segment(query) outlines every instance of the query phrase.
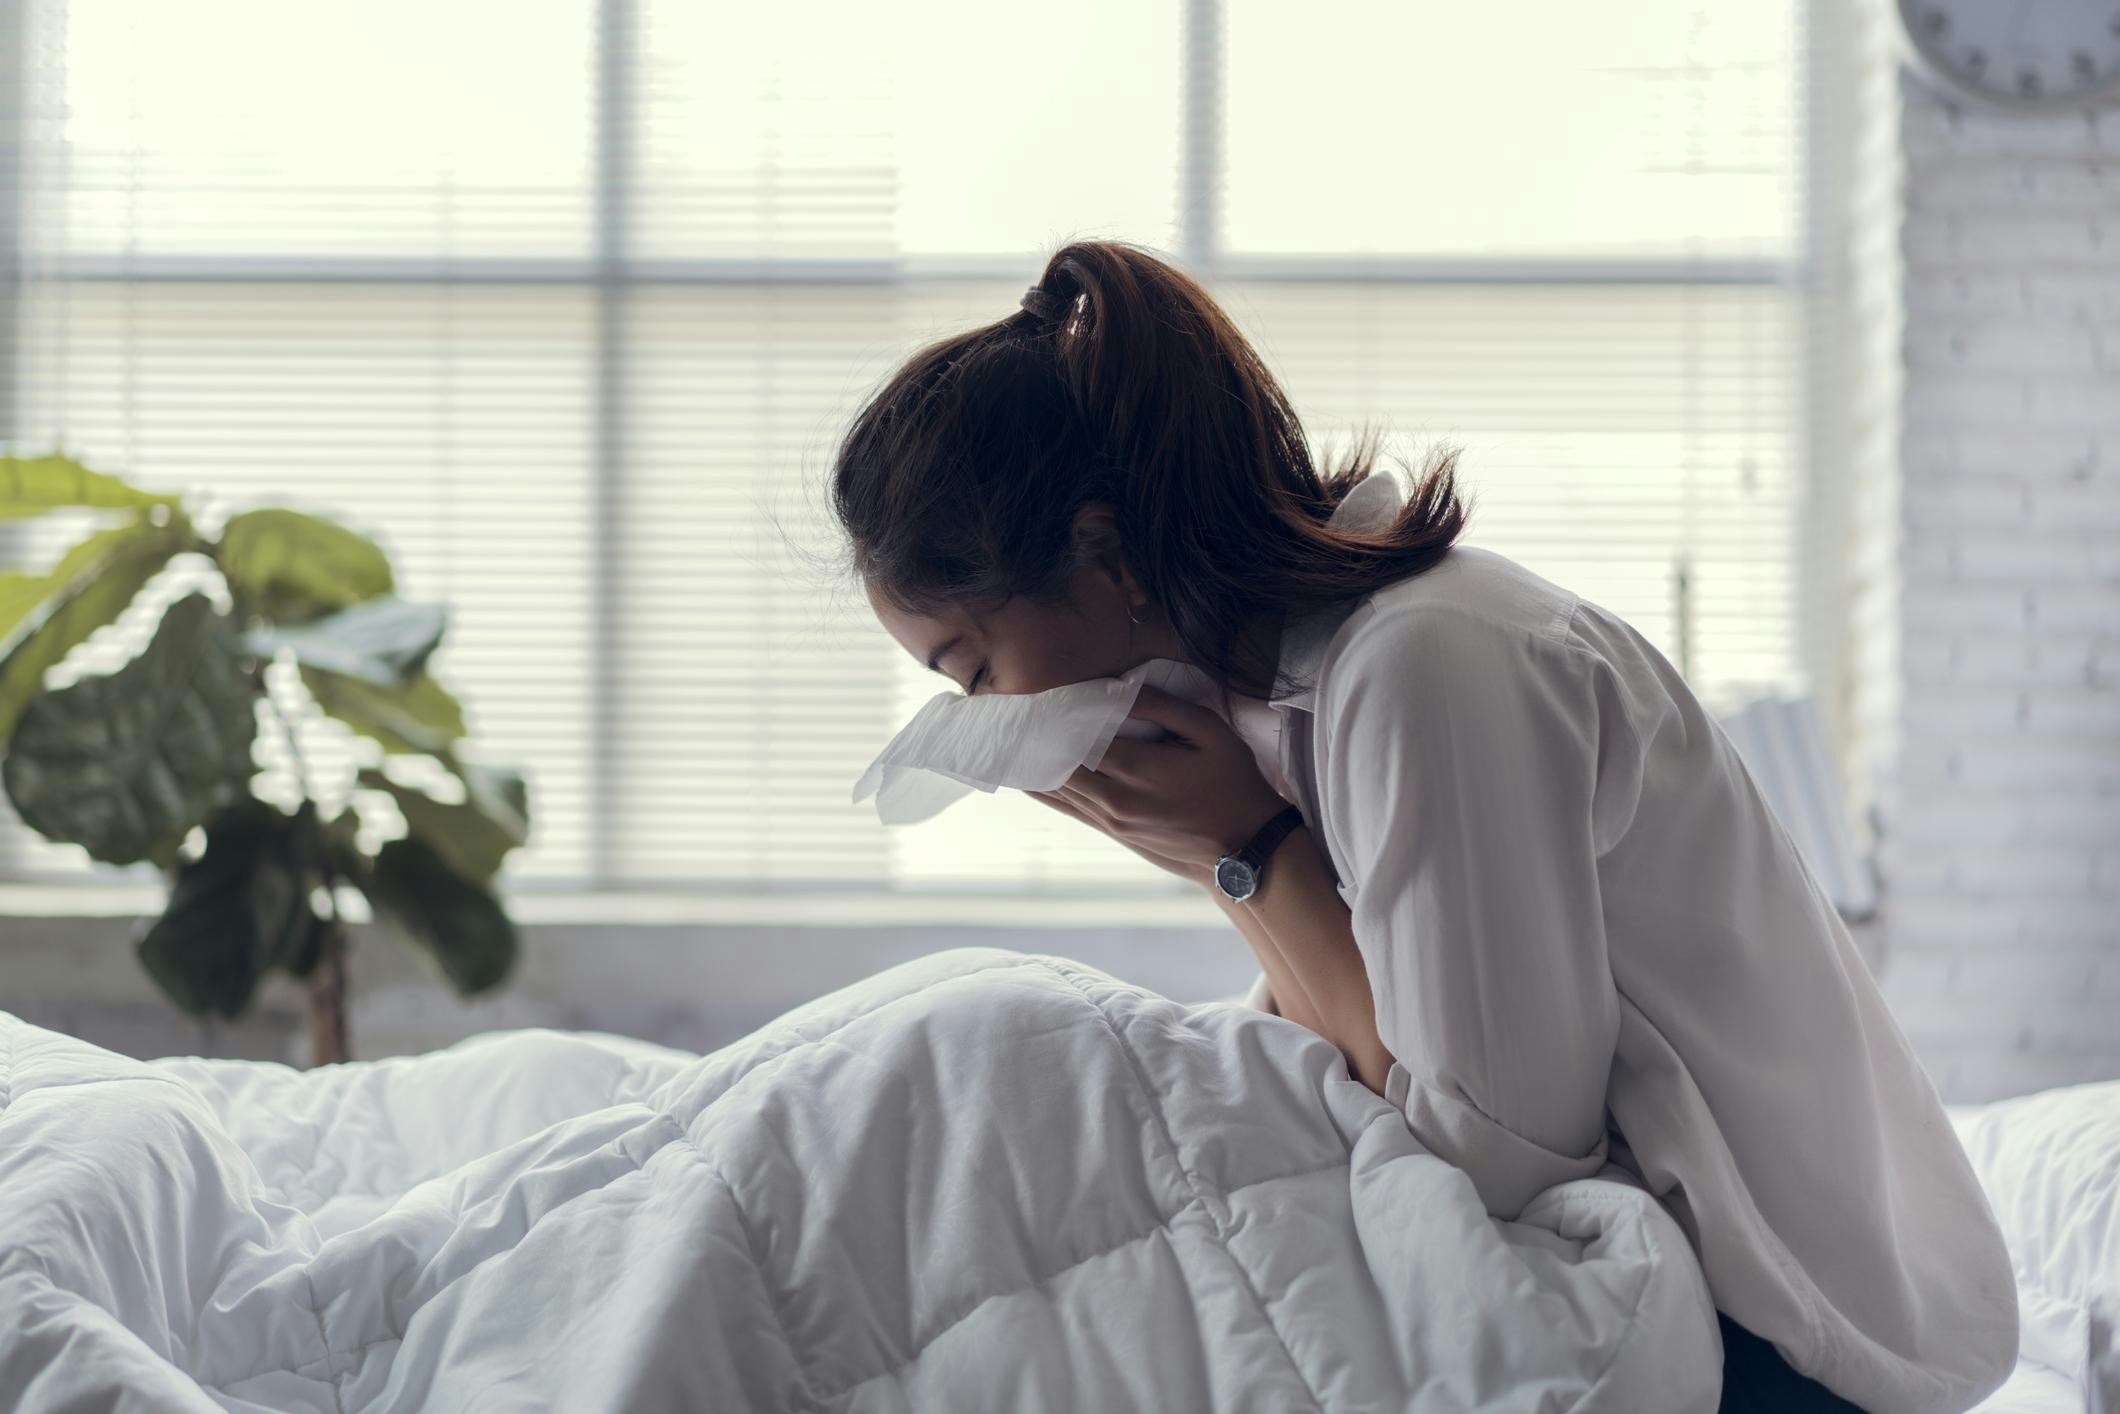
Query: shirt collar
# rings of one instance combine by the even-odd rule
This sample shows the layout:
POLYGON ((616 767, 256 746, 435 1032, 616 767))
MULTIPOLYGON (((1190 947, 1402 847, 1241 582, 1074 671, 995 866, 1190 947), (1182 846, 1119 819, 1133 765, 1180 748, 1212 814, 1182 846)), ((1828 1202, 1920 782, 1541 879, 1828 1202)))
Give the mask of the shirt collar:
MULTIPOLYGON (((1270 706, 1314 711, 1316 671, 1335 632, 1364 599, 1361 595, 1327 604, 1295 618, 1284 625, 1279 652, 1279 672, 1307 684, 1301 691, 1276 690, 1268 700, 1270 706)), ((1379 529, 1388 524, 1402 509, 1407 493, 1397 474, 1388 468, 1377 468, 1347 493, 1325 523, 1343 529, 1379 529)))

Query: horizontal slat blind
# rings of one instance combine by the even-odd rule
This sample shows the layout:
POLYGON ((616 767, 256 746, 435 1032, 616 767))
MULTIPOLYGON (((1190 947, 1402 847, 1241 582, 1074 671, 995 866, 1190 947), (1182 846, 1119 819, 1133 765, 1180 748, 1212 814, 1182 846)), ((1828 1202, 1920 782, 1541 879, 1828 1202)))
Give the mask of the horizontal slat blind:
POLYGON ((1342 436, 1358 421, 1379 420, 1403 433, 1397 447, 1411 458, 1434 441, 1457 442, 1474 507, 1467 540, 1499 551, 1625 617, 1652 638, 1706 696, 1731 701, 1754 689, 1789 687, 1796 677, 1792 527, 1800 489, 1793 459, 1795 313, 1792 296, 1773 287, 1508 284, 1357 286, 1308 283, 1241 286, 1221 292, 1286 381, 1315 438, 1342 436), (1676 572, 1686 568, 1692 626, 1681 644, 1676 572))
POLYGON ((1234 254, 1354 253, 1444 257, 1474 255, 1582 259, 1789 258, 1797 236, 1798 5, 1711 5, 1698 0, 1636 0, 1624 6, 1509 3, 1411 6, 1386 0, 1228 0, 1227 250, 1234 254))
POLYGON ((1001 257, 1014 269, 1070 235, 1109 235, 1173 245, 1180 132, 1180 3, 1086 0, 1070 6, 1062 29, 1048 10, 976 0, 924 0, 908 8, 851 3, 734 7, 665 0, 631 0, 639 12, 632 255, 644 262, 866 260, 922 262, 949 256, 1001 257), (1073 36, 1113 36, 1090 51, 1076 47, 1073 36))
MULTIPOLYGON (((448 602, 452 627, 434 667, 465 698, 474 737, 494 759, 534 765, 539 808, 536 842, 519 860, 526 872, 579 873, 586 859, 591 604, 596 582, 584 535, 598 491, 590 451, 590 303, 583 289, 121 282, 76 284, 67 290, 64 404, 68 441, 94 464, 132 472, 151 485, 215 495, 225 504, 287 504, 328 513, 375 534, 393 556, 404 596, 448 602)), ((321 729, 312 756, 335 777, 350 775, 351 759, 337 733, 321 729)), ((56 870, 66 854, 38 840, 30 868, 56 870)))
POLYGON ((78 256, 270 259, 363 256, 413 260, 582 257, 592 248, 595 14, 592 0, 447 0, 366 0, 359 6, 290 5, 274 0, 211 0, 175 5, 143 0, 27 0, 42 17, 63 71, 64 182, 56 193, 67 251, 78 256))
POLYGON ((619 658, 624 686, 616 860, 622 881, 634 884, 796 882, 911 887, 1083 885, 1165 877, 1127 853, 1014 791, 976 797, 919 826, 882 830, 871 805, 849 806, 849 787, 894 729, 945 685, 880 633, 857 587, 818 578, 804 556, 826 558, 834 548, 823 512, 834 436, 866 391, 912 345, 1013 307, 1020 282, 967 281, 900 286, 730 286, 662 289, 637 301, 629 344, 635 407, 619 658))
MULTIPOLYGON (((466 698, 483 752, 531 771, 537 835, 508 865, 511 887, 1104 890, 1120 895, 1167 882, 1134 856, 1012 791, 973 797, 920 827, 886 830, 845 798, 855 774, 941 682, 881 634, 855 586, 831 581, 825 491, 834 441, 867 392, 918 342, 1008 313, 1043 253, 1070 235, 1111 235, 1198 253, 1199 270, 1280 370, 1322 449, 1376 418, 1410 458, 1438 437, 1461 442, 1477 503, 1472 534, 1642 625, 1710 693, 1791 682, 1795 298, 1784 281, 1797 224, 1792 9, 1673 3, 1594 47, 1562 6, 1536 6, 1532 60, 1459 12, 1230 0, 1222 23, 1224 180, 1205 184, 1213 230, 1179 230, 1188 163, 1186 63, 1186 4, 1077 6, 1069 33, 1110 33, 1090 81, 1042 13, 949 0, 908 15, 860 5, 721 9, 650 0, 515 7, 464 3, 370 6, 328 22, 264 4, 33 0, 32 301, 17 338, 25 373, 16 434, 161 487, 325 510, 376 534, 397 556, 404 593, 453 607, 439 670, 466 698), (1681 646, 1672 575, 1689 570, 1691 633, 1681 646)), ((155 605, 201 577, 183 564, 61 675, 112 666, 134 649, 155 605)), ((90 866, 0 820, 0 876, 68 878, 90 866)), ((304 721, 305 752, 329 791, 343 789, 363 748, 325 721, 304 721)), ((63 518, 12 532, 0 555, 41 565, 83 524, 63 518)), ((287 789, 285 751, 266 742, 267 790, 287 789)))

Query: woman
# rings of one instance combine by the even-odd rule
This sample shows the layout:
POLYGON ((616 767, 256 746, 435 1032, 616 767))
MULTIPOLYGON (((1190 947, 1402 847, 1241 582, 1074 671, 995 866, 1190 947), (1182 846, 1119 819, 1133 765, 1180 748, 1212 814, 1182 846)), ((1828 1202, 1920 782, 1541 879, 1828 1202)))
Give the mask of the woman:
POLYGON ((1364 442, 1337 469, 1315 469, 1294 409, 1250 345, 1195 281, 1127 243, 1077 242, 1058 250, 1016 314, 920 350, 863 408, 838 450, 833 501, 872 607, 896 642, 969 693, 1033 693, 1168 656, 1196 664, 1224 688, 1219 712, 1146 688, 1135 711, 1175 734, 1164 741, 1116 739, 1100 764, 1037 798, 1209 891, 1248 940, 1262 968, 1261 1003, 1334 1042, 1356 1077, 1399 1107, 1426 1148, 1466 1171, 1493 1216, 1512 1219, 1537 1192, 1617 1163, 1666 1203, 1692 1241, 1723 1319, 1726 1409, 1965 1410, 2002 1382, 2016 1358, 2017 1298, 2000 1232, 1938 1100, 1838 919, 1728 744, 1667 660, 1620 618, 1490 552, 1455 545, 1466 516, 1445 454, 1405 494, 1364 442), (1250 889, 1216 883, 1216 864, 1250 845, 1258 871, 1250 889))

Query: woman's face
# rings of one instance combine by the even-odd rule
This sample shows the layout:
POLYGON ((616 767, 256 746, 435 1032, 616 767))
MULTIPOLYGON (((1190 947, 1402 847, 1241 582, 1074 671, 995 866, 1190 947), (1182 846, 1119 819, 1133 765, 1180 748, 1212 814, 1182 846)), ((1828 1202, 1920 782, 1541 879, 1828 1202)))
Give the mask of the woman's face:
MULTIPOLYGON (((1150 658, 1181 656, 1161 617, 1147 605, 1136 611, 1144 623, 1133 623, 1128 606, 1143 597, 1120 560, 1109 558, 1078 568, 1070 584, 1069 601, 1049 608, 1018 597, 998 606, 953 606, 932 615, 913 614, 886 601, 873 586, 864 585, 870 603, 884 629, 919 663, 933 668, 969 694, 1030 694, 1082 681, 1119 675, 1150 658)), ((1098 529, 1098 513, 1087 511, 1083 530, 1098 529)))
POLYGON ((1116 676, 1153 657, 1174 655, 1158 640, 1159 624, 1143 609, 1147 624, 1135 625, 1129 616, 1127 599, 1108 577, 1093 569, 1077 573, 1072 602, 1047 608, 1020 597, 999 606, 974 610, 957 604, 933 615, 912 614, 885 601, 870 587, 867 597, 884 628, 920 665, 929 665, 968 694, 1031 694, 1085 680, 1116 676))

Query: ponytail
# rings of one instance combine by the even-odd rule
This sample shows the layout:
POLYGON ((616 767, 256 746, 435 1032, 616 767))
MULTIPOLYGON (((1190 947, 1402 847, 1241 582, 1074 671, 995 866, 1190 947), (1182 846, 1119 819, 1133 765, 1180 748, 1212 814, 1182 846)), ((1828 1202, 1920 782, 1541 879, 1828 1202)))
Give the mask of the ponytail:
POLYGON ((840 444, 833 473, 833 506, 860 576, 892 601, 918 613, 952 602, 1063 601, 1078 563, 1071 538, 1076 511, 1093 501, 1111 505, 1127 562, 1197 664, 1225 689, 1262 697, 1311 685, 1279 682, 1269 649, 1240 632, 1248 622, 1363 595, 1432 566, 1461 534, 1468 511, 1455 486, 1455 449, 1434 456, 1392 524, 1369 532, 1324 524, 1339 500, 1373 470, 1381 449, 1367 430, 1334 468, 1318 471, 1298 417, 1278 382, 1227 314, 1193 278, 1142 248, 1120 241, 1075 241, 1056 250, 1014 314, 916 350, 860 410, 840 444))

